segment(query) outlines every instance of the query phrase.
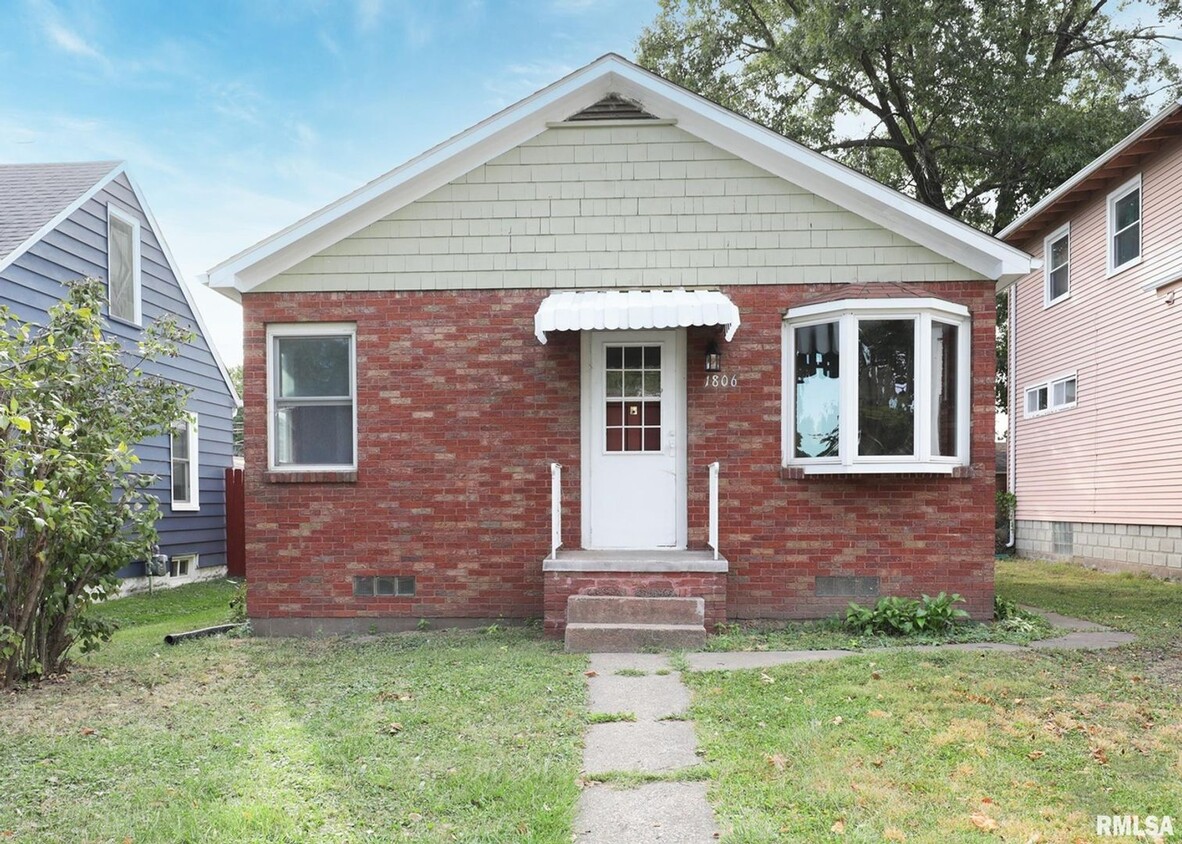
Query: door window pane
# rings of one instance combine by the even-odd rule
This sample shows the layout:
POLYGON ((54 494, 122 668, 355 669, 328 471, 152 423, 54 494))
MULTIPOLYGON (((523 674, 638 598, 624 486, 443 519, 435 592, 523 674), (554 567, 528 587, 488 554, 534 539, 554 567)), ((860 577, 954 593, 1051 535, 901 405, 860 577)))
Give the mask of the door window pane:
POLYGON ((858 415, 859 435, 858 454, 864 456, 910 456, 915 454, 914 433, 914 373, 915 321, 910 320, 859 320, 859 339, 858 415))
POLYGON ((836 321, 818 325, 795 328, 795 457, 836 457, 838 453, 839 427, 839 325, 836 321))
POLYGON ((648 452, 661 450, 661 350, 660 346, 621 346, 605 346, 605 362, 608 366, 605 372, 605 450, 609 452, 648 452))

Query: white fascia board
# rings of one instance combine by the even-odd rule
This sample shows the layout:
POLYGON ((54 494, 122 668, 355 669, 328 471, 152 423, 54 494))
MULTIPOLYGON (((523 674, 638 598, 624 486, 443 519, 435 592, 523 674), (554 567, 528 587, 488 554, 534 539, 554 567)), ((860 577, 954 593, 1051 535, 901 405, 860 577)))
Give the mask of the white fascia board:
POLYGON ((924 311, 960 319, 967 319, 970 315, 968 308, 961 304, 935 298, 885 298, 881 299, 849 299, 835 300, 800 306, 789 309, 783 317, 786 322, 793 322, 819 316, 831 315, 849 312, 862 316, 875 313, 907 312, 912 313, 924 311))
POLYGON ((618 93, 642 103, 653 113, 675 117, 682 129, 765 170, 934 251, 991 279, 1020 276, 1031 271, 1031 256, 775 132, 628 62, 617 73, 627 84, 616 89, 618 93))
POLYGON ((1103 167, 1111 160, 1182 108, 1182 99, 1179 99, 1148 120, 1102 154, 1044 197, 1036 204, 998 233, 997 237, 1003 239, 1038 216, 1049 206, 1071 191, 1078 185, 1103 167))
POLYGON ((101 178, 93 185, 41 227, 22 243, 5 256, 0 257, 0 272, 6 269, 34 245, 59 226, 108 184, 112 180, 126 169, 126 162, 118 162, 111 171, 101 178))
POLYGON ((130 173, 124 170, 125 175, 167 262, 168 266, 177 282, 194 318, 198 330, 205 341, 226 385, 236 408, 243 408, 243 403, 230 377, 228 369, 222 359, 193 297, 165 238, 161 228, 137 183, 130 173))
POLYGON ((637 101, 657 117, 674 118, 685 131, 915 242, 990 279, 1016 278, 1031 271, 1031 258, 1027 254, 877 182, 611 53, 458 135, 210 270, 206 276, 208 286, 245 292, 333 244, 546 130, 547 123, 562 119, 613 92, 637 101))
POLYGON ((233 288, 239 293, 247 291, 335 243, 545 131, 547 122, 561 120, 612 92, 615 80, 612 68, 624 60, 610 54, 466 130, 267 239, 212 268, 203 278, 211 288, 233 288))

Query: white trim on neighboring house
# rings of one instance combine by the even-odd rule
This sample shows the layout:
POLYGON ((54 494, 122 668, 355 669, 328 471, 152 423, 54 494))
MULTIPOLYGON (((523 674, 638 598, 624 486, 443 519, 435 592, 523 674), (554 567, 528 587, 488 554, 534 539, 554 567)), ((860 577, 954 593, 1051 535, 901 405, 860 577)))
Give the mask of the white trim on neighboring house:
POLYGON ((1143 251, 1143 199, 1141 174, 1139 173, 1108 194, 1106 201, 1106 235, 1107 239, 1106 252, 1107 257, 1106 270, 1107 277, 1111 277, 1141 263, 1143 251), (1119 265, 1115 265, 1115 241, 1117 236, 1133 226, 1137 225, 1137 255, 1119 265), (1115 205, 1134 191, 1138 192, 1137 201, 1137 221, 1118 231, 1116 230, 1115 205))
POLYGON ((1069 221, 1044 238, 1043 249, 1044 309, 1071 297, 1071 238, 1070 223, 1069 221), (1053 272, 1061 268, 1067 272, 1067 289, 1059 295, 1052 297, 1051 278, 1053 272), (1056 266, 1052 266, 1052 245, 1065 237, 1067 241, 1067 255, 1063 264, 1056 266))
POLYGON ((188 448, 188 457, 183 459, 188 463, 188 497, 180 502, 175 499, 175 481, 173 476, 176 470, 176 457, 174 449, 174 439, 171 432, 169 437, 170 457, 170 507, 173 512, 195 512, 200 510, 200 472, 199 449, 199 427, 198 414, 190 413, 181 421, 184 425, 188 448))
POLYGON ((0 271, 6 269, 30 248, 58 227, 120 175, 125 176, 155 238, 190 310, 199 332, 204 339, 219 370, 236 407, 242 407, 242 402, 208 329, 159 225, 135 179, 127 169, 127 162, 118 162, 109 172, 62 210, 23 243, 5 256, 0 256, 0 271))
POLYGON ((357 340, 355 323, 306 322, 270 324, 266 327, 267 427, 267 469, 273 472, 351 472, 357 469, 359 452, 358 425, 357 340), (278 372, 275 357, 276 339, 292 337, 336 337, 347 336, 349 340, 350 398, 352 409, 352 462, 348 464, 304 464, 278 463, 275 458, 276 440, 276 380, 278 372))
POLYGON ((142 238, 141 223, 135 215, 112 202, 108 202, 106 207, 107 213, 107 274, 106 281, 108 293, 108 317, 112 320, 137 327, 142 327, 143 318, 142 297, 142 238), (113 235, 112 221, 128 226, 130 230, 132 305, 132 315, 118 315, 113 312, 113 283, 112 258, 114 251, 112 247, 113 235))
POLYGON ((997 237, 1003 240, 1038 216, 1050 206, 1098 171, 1114 158, 1143 137, 1149 134, 1162 123, 1174 115, 1182 106, 1182 98, 1170 103, 1167 107, 1138 127, 1129 134, 1040 200, 1032 207, 998 233, 997 237))
POLYGON ((1025 253, 956 220, 615 55, 607 54, 281 231, 215 266, 202 277, 206 284, 237 300, 245 293, 322 250, 545 131, 550 124, 561 121, 612 93, 637 102, 650 114, 675 122, 685 131, 988 278, 1007 281, 1032 271, 1032 259, 1025 253))
POLYGON ((104 176, 46 223, 21 244, 6 255, 0 257, 0 272, 6 269, 33 246, 54 230, 87 202, 96 196, 106 185, 126 168, 126 162, 118 162, 109 173, 104 176))
POLYGON ((243 403, 234 385, 227 368, 215 344, 197 305, 158 223, 134 177, 122 167, 106 180, 109 181, 122 171, 134 193, 170 269, 193 316, 198 331, 203 338, 219 370, 236 407, 242 407, 243 403))

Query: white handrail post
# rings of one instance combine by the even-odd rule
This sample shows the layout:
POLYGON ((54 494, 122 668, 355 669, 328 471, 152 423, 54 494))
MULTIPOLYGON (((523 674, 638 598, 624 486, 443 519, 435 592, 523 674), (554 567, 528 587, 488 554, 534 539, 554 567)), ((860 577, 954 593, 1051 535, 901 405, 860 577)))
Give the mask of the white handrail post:
POLYGON ((561 480, 562 466, 556 462, 551 464, 551 518, 552 522, 551 531, 551 559, 556 559, 557 550, 562 546, 561 480))
POLYGON ((719 559, 719 473, 720 465, 717 461, 709 464, 709 510, 708 543, 713 550, 713 555, 715 560, 719 559))

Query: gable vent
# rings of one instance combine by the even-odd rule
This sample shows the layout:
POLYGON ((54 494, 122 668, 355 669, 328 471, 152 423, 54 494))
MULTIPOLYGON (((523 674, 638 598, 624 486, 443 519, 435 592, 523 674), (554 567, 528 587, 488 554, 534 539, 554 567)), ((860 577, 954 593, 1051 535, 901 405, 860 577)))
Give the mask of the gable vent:
POLYGON ((656 119, 655 116, 644 111, 638 103, 626 99, 616 94, 609 94, 608 96, 577 113, 569 117, 568 121, 624 120, 637 119, 656 119))

